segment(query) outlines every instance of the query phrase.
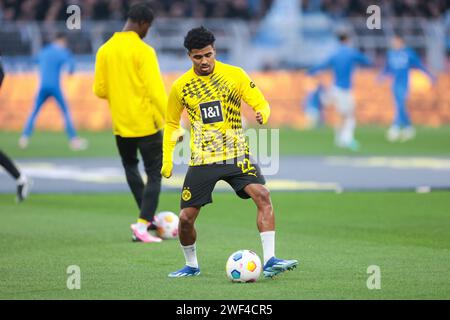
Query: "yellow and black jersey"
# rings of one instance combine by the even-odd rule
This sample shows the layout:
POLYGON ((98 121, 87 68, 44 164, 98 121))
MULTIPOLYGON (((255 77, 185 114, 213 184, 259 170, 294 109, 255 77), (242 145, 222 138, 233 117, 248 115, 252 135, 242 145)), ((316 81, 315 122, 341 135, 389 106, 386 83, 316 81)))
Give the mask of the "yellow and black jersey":
POLYGON ((175 137, 174 133, 179 127, 181 112, 186 108, 191 126, 191 158, 190 165, 195 166, 223 161, 241 156, 249 152, 242 127, 241 118, 241 100, 243 100, 257 112, 261 112, 264 124, 269 117, 270 111, 269 106, 263 95, 243 69, 216 61, 213 73, 207 76, 198 76, 192 68, 174 82, 170 93, 167 108, 164 141, 164 155, 165 161, 172 161, 172 155, 175 144, 175 137))

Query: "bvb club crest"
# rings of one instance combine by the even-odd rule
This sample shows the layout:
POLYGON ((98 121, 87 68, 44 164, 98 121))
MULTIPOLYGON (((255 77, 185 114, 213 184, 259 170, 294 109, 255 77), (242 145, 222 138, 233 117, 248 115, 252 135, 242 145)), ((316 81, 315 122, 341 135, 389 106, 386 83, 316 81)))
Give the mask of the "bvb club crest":
POLYGON ((185 201, 187 201, 191 199, 191 193, 188 189, 184 189, 186 190, 183 190, 182 195, 182 199, 185 201))

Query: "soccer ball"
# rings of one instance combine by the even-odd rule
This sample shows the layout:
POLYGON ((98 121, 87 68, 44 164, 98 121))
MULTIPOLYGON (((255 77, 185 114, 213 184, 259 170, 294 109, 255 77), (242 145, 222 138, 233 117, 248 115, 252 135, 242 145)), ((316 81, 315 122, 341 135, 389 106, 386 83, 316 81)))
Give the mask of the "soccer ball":
POLYGON ((233 282, 253 282, 257 281, 260 275, 262 267, 260 259, 257 254, 252 251, 248 250, 240 250, 235 252, 229 257, 226 265, 226 269, 227 277, 233 282))
POLYGON ((177 215, 172 212, 168 211, 164 211, 159 213, 155 216, 155 224, 157 228, 156 232, 158 236, 164 239, 174 239, 178 237, 178 227, 179 219, 177 215))

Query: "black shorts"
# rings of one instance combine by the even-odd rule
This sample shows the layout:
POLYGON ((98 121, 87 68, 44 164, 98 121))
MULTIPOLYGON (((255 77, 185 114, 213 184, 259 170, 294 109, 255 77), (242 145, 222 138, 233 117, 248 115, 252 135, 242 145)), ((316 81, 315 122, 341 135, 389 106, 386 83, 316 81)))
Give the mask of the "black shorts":
POLYGON ((242 158, 231 159, 224 163, 217 163, 195 166, 190 166, 185 177, 181 198, 181 209, 188 207, 200 207, 212 202, 212 193, 216 184, 220 180, 224 180, 231 186, 239 197, 243 199, 247 199, 251 197, 243 190, 248 184, 265 184, 265 180, 258 165, 252 162, 247 158, 242 158))

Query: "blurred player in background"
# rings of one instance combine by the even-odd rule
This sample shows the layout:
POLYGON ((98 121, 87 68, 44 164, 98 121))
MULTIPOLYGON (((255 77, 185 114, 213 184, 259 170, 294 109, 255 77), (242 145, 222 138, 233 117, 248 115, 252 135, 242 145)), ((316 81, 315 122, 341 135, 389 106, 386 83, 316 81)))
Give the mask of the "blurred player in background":
POLYGON ((69 109, 62 92, 60 84, 60 79, 62 68, 67 64, 69 67, 69 72, 71 75, 74 71, 75 65, 73 57, 70 51, 67 47, 67 41, 64 34, 58 33, 53 42, 43 48, 38 55, 37 60, 40 71, 40 86, 33 109, 27 120, 23 133, 19 140, 19 146, 24 149, 28 146, 30 138, 33 132, 36 119, 43 105, 49 97, 53 97, 56 99, 64 118, 66 135, 68 135, 70 148, 75 151, 87 149, 87 141, 77 136, 70 114, 69 109))
POLYGON ((310 128, 315 128, 320 126, 323 122, 323 110, 325 105, 325 101, 326 87, 320 80, 315 89, 308 93, 303 103, 304 111, 307 118, 308 126, 310 128))
POLYGON ((355 105, 354 98, 352 92, 352 76, 357 65, 365 65, 367 66, 372 64, 369 58, 354 48, 350 46, 350 37, 345 33, 340 33, 339 38, 340 44, 337 50, 324 62, 310 69, 308 75, 314 75, 323 70, 332 69, 334 76, 334 86, 329 93, 329 97, 338 112, 341 116, 341 124, 336 128, 335 137, 335 142, 336 146, 349 149, 356 152, 359 148, 359 144, 354 137, 354 133, 356 125, 356 121, 354 113, 355 105))
POLYGON ((184 45, 192 62, 193 66, 189 71, 176 80, 169 95, 164 136, 162 176, 168 178, 172 175, 173 163, 173 153, 177 137, 176 133, 179 127, 181 113, 186 107, 191 125, 191 160, 185 179, 181 196, 181 208, 179 226, 179 238, 187 264, 180 270, 170 273, 168 277, 186 277, 200 274, 196 250, 196 231, 194 225, 202 206, 212 202, 212 193, 217 181, 223 180, 230 184, 238 196, 244 199, 252 198, 257 207, 257 225, 261 238, 264 256, 264 276, 270 277, 293 268, 298 264, 297 260, 283 260, 275 258, 275 220, 270 195, 258 165, 251 161, 241 122, 241 102, 242 98, 256 113, 256 121, 260 124, 266 123, 270 114, 270 108, 260 90, 242 69, 216 61, 215 36, 208 30, 201 27, 190 30, 184 39, 184 45))
POLYGON ((146 35, 154 19, 154 13, 148 5, 139 2, 130 8, 127 21, 122 32, 116 32, 97 52, 95 68, 95 75, 93 91, 99 98, 107 99, 110 107, 116 144, 122 161, 128 183, 140 211, 137 223, 131 225, 133 240, 144 242, 161 242, 161 239, 150 234, 147 228, 154 228, 154 217, 158 204, 161 187, 162 143, 162 132, 166 110, 167 98, 155 50, 142 40, 146 35), (138 150, 142 157, 148 182, 144 184, 138 168, 138 150))
MULTIPOLYGON (((21 173, 17 167, 9 157, 0 149, 0 164, 16 181, 17 186, 16 201, 19 203, 25 200, 28 195, 30 183, 26 176, 22 173, 21 173)), ((2 84, 5 76, 0 55, 0 92, 1 90, 2 84)))
POLYGON ((399 141, 406 141, 415 138, 415 130, 412 125, 407 109, 406 102, 408 94, 409 84, 409 71, 414 68, 419 69, 427 75, 434 84, 435 78, 428 69, 424 66, 415 52, 410 48, 406 47, 404 40, 399 36, 395 35, 391 41, 391 48, 387 53, 385 66, 380 76, 380 79, 387 75, 391 75, 393 79, 392 88, 392 92, 395 102, 395 117, 392 125, 388 131, 386 137, 390 142, 399 141))

